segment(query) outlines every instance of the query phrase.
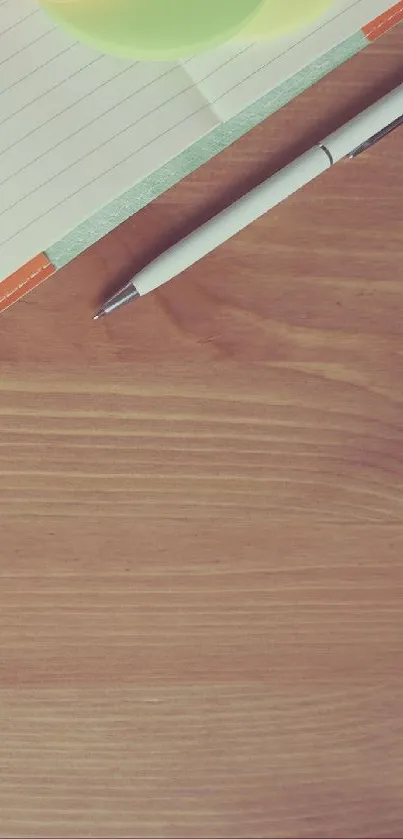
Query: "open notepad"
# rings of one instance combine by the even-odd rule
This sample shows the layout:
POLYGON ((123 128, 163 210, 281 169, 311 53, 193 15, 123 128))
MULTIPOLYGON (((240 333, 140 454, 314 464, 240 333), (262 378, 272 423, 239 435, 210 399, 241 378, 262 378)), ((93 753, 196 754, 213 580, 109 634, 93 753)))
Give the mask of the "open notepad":
POLYGON ((34 0, 0 0, 0 280, 60 239, 87 218, 223 122, 229 120, 270 90, 359 29, 390 6, 390 0, 336 0, 328 14, 309 29, 300 30, 292 36, 256 46, 237 43, 179 63, 132 63, 100 54, 74 42, 47 17, 34 0))

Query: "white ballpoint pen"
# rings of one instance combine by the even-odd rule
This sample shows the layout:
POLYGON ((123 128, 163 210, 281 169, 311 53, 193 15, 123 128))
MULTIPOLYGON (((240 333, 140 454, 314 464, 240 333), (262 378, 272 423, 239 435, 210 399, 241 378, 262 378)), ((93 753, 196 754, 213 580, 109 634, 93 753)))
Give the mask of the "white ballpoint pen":
POLYGON ((403 84, 394 90, 330 135, 320 143, 278 172, 168 250, 142 270, 116 294, 108 300, 94 316, 95 321, 128 303, 153 291, 183 272, 310 182, 343 158, 354 158, 403 124, 403 84))

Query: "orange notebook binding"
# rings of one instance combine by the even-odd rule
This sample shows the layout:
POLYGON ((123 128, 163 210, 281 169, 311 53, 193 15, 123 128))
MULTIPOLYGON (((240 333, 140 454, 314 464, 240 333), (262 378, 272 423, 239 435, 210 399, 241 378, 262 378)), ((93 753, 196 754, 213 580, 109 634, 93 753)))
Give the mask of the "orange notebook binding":
POLYGON ((363 33, 369 41, 374 41, 386 33, 396 25, 403 20, 403 0, 401 0, 384 13, 362 29, 363 33))
POLYGON ((0 284, 0 313, 20 299, 46 279, 50 277, 56 270, 54 266, 44 254, 40 254, 4 280, 0 284))

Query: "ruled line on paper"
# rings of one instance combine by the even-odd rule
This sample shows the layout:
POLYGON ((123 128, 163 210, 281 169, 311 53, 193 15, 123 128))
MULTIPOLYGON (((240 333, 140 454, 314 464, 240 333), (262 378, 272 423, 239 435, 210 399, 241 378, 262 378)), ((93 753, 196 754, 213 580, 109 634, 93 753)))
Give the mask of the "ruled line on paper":
MULTIPOLYGON (((49 35, 49 34, 55 30, 53 28, 40 34, 37 38, 30 42, 30 46, 34 45, 49 35)), ((16 51, 0 61, 0 67, 11 59, 16 57, 21 54, 21 49, 17 49, 16 51)))
MULTIPOLYGON (((157 78, 153 79, 138 90, 132 92, 109 108, 104 111, 81 126, 58 142, 52 145, 50 151, 53 151, 76 136, 90 126, 98 122, 101 117, 110 116, 116 109, 132 100, 138 95, 151 86, 158 82, 178 68, 170 68, 157 78)), ((83 160, 90 154, 97 151, 104 145, 108 143, 109 139, 94 148, 86 155, 73 161, 69 166, 58 172, 51 178, 41 184, 43 187, 52 180, 62 174, 70 168, 83 160)), ((161 106, 157 105, 148 112, 144 114, 136 121, 127 126, 119 132, 113 135, 114 138, 124 131, 135 127, 141 121, 157 112, 161 106)), ((18 175, 43 158, 48 152, 47 150, 18 169, 18 175)), ((191 89, 192 85, 188 85, 188 87, 164 101, 164 105, 169 103, 184 92, 191 89)), ((11 174, 0 182, 0 187, 16 176, 11 174)), ((0 218, 5 212, 20 202, 16 202, 0 212, 0 218)), ((23 200, 36 192, 36 189, 24 196, 19 200, 23 200)), ((117 75, 121 76, 128 72, 131 68, 127 68, 117 75)), ((79 100, 81 102, 93 95, 93 92, 79 100)), ((64 109, 58 116, 64 115, 68 109, 64 109)), ((75 107, 76 103, 69 107, 75 107)), ((30 138, 33 132, 27 136, 30 138)), ((5 151, 4 149, 1 154, 4 155, 5 151)), ((11 146, 14 151, 15 146, 11 146)))
MULTIPOLYGON (((41 219, 46 217, 49 213, 53 211, 63 204, 66 199, 74 197, 80 193, 82 188, 94 183, 93 178, 77 190, 67 196, 60 202, 47 209, 43 214, 37 215, 33 221, 21 228, 16 233, 0 242, 0 247, 11 241, 22 232, 27 229, 41 219)), ((207 103, 206 105, 197 109, 169 127, 159 134, 155 136, 152 142, 159 140, 171 131, 178 127, 188 120, 189 118, 198 114, 208 107, 207 103)), ((131 159, 133 155, 129 154, 126 158, 121 159, 96 178, 95 181, 99 180, 106 174, 108 174, 122 164, 131 159)), ((136 155, 144 150, 149 144, 147 143, 136 150, 136 155)))
MULTIPOLYGON (((115 140, 127 132, 132 130, 140 124, 143 120, 153 116, 160 110, 162 104, 158 104, 129 125, 113 134, 113 136, 104 141, 84 155, 73 162, 50 178, 41 182, 40 188, 45 187, 53 181, 87 159, 89 157, 108 145, 113 140, 115 140)), ((37 193, 38 185, 33 190, 25 194, 17 201, 10 205, 0 213, 0 217, 8 213, 24 201, 34 196, 37 193)), ((193 86, 191 84, 174 94, 163 102, 164 106, 171 103, 180 96, 192 90, 193 86)), ((205 104, 193 111, 192 116, 203 111, 202 110, 210 107, 209 102, 205 104)), ((142 150, 145 146, 141 146, 128 156, 135 158, 136 154, 142 150)), ((115 166, 105 171, 110 171, 126 159, 116 161, 115 166)), ((159 139, 165 132, 161 134, 156 134, 155 139, 159 139)), ((4 244, 8 239, 0 241, 0 246, 4 244)), ((183 120, 179 120, 173 127, 182 123, 183 120)), ((53 210, 56 207, 51 207, 49 211, 53 210)), ((97 177, 102 177, 104 172, 97 177)), ((72 196, 66 195, 65 199, 72 196)))
MULTIPOLYGON (((125 69, 108 78, 100 85, 83 96, 77 99, 71 104, 56 113, 40 124, 32 128, 22 137, 11 143, 7 146, 0 150, 0 154, 3 155, 8 151, 17 147, 21 143, 28 139, 31 139, 35 133, 48 126, 56 119, 61 116, 63 116, 77 105, 83 102, 92 96, 94 91, 98 92, 113 80, 125 74, 131 68, 125 68, 125 69)), ((83 70, 87 69, 94 63, 98 62, 99 59, 95 59, 92 63, 85 66, 83 70)), ((19 115, 23 109, 21 109, 14 115, 19 115)), ((24 107, 29 107, 32 103, 24 107)))
POLYGON ((16 21, 6 28, 2 29, 0 33, 0 39, 17 28, 19 26, 27 20, 37 15, 40 11, 39 7, 38 9, 34 9, 27 15, 23 18, 16 21))
MULTIPOLYGON (((107 78, 104 82, 96 88, 85 94, 81 97, 77 99, 71 104, 67 106, 37 126, 28 131, 24 136, 2 149, 0 153, 3 155, 11 149, 16 149, 20 144, 28 139, 32 140, 33 135, 42 129, 49 126, 53 121, 71 111, 77 104, 81 104, 92 96, 94 92, 98 92, 111 82, 129 72, 130 68, 124 68, 124 69, 112 76, 107 78)), ((88 64, 84 69, 86 69, 92 65, 88 64)), ((35 158, 32 163, 41 158, 35 158)), ((17 114, 22 113, 19 110, 17 114)), ((93 63, 98 60, 97 58, 93 63)))
MULTIPOLYGON (((47 89, 46 94, 56 91, 63 84, 67 81, 69 81, 92 65, 98 63, 101 59, 100 57, 96 57, 90 62, 77 70, 50 88, 47 89)), ((0 123, 0 128, 2 128, 7 121, 11 120, 27 108, 39 101, 43 98, 43 93, 38 93, 38 95, 8 116, 0 123)))
MULTIPOLYGON (((225 61, 221 60, 215 67, 214 64, 210 72, 208 73, 200 79, 202 81, 207 79, 214 75, 228 65, 233 62, 241 56, 253 49, 255 45, 248 44, 243 47, 238 48, 234 51, 232 50, 230 56, 225 61)), ((193 57, 181 61, 181 65, 192 72, 192 65, 199 60, 194 55, 193 57)), ((204 59, 204 63, 213 63, 213 57, 209 57, 208 60, 204 59)), ((199 80, 197 76, 193 79, 197 83, 199 80)))
MULTIPOLYGON (((32 79, 32 71, 28 71, 25 75, 15 81, 7 87, 2 90, 0 95, 4 95, 18 85, 21 84, 28 79, 32 79)), ((34 72, 38 72, 46 67, 54 61, 55 56, 51 57, 37 67, 35 68, 34 72)), ((59 53, 58 52, 56 57, 58 58, 74 49, 74 45, 69 45, 59 53)), ((0 121, 0 128, 2 123, 0 121)))

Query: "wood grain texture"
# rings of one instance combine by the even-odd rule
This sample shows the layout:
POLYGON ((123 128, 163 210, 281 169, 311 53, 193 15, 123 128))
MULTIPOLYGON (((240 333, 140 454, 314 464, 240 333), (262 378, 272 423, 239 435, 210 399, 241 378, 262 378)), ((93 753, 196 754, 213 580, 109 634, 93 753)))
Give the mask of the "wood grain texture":
POLYGON ((0 579, 0 836, 5 837, 401 837, 403 833, 403 686, 402 667, 403 445, 402 324, 403 307, 402 134, 398 132, 353 164, 341 164, 169 286, 109 320, 94 325, 89 315, 103 297, 143 262, 402 79, 402 27, 348 63, 106 239, 2 317, 0 343, 0 497, 2 524, 0 579))

